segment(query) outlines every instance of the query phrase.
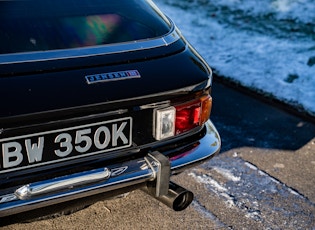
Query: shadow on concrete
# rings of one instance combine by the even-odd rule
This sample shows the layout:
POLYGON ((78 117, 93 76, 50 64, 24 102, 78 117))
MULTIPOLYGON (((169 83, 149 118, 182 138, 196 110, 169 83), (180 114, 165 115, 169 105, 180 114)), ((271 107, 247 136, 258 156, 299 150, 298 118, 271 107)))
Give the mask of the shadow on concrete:
POLYGON ((302 147, 315 137, 315 124, 301 117, 293 115, 279 108, 274 104, 267 101, 260 100, 254 96, 245 93, 216 81, 215 80, 212 91, 213 101, 213 107, 211 117, 221 136, 222 140, 222 151, 226 151, 235 148, 248 146, 249 147, 277 149, 290 150, 296 150, 302 147))

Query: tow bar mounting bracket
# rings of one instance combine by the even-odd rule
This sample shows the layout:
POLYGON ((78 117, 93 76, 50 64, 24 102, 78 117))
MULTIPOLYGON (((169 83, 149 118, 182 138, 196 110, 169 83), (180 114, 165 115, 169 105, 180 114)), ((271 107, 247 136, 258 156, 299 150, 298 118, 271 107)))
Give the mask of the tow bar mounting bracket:
POLYGON ((155 180, 147 183, 148 190, 157 197, 161 196, 166 195, 168 194, 170 179, 171 171, 171 167, 169 159, 164 155, 157 151, 154 152, 150 153, 145 158, 145 159, 148 164, 156 174, 155 176, 155 180))

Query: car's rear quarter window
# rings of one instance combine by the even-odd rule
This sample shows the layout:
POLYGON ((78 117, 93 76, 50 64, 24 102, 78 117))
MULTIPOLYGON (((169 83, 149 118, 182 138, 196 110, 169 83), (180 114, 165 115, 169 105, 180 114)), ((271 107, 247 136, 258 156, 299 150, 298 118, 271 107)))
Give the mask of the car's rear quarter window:
POLYGON ((12 53, 74 48, 133 41, 135 40, 148 39, 164 35, 169 31, 169 26, 145 0, 82 0, 78 1, 66 0, 23 0, 21 1, 0 1, 0 54, 12 53))

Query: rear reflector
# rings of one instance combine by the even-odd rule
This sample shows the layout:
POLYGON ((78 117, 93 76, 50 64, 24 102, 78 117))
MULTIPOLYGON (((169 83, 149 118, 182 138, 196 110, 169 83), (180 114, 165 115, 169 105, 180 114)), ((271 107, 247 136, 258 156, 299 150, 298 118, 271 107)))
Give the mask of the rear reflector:
POLYGON ((211 110, 212 104, 212 99, 210 95, 205 95, 198 99, 183 104, 177 105, 174 107, 172 106, 160 109, 155 109, 154 114, 154 127, 153 134, 156 139, 159 140, 176 135, 182 133, 186 132, 196 127, 204 124, 209 118, 211 110))

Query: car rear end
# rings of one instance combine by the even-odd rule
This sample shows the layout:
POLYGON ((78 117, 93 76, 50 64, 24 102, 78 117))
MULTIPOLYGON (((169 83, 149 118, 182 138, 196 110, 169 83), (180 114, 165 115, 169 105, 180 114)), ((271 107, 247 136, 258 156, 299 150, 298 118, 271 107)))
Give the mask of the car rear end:
POLYGON ((0 115, 0 218, 13 220, 12 215, 31 217, 60 211, 69 201, 73 204, 105 198, 140 188, 175 210, 181 210, 187 207, 192 199, 192 193, 169 181, 171 176, 214 156, 220 149, 220 137, 209 118, 212 104, 211 89, 212 73, 207 64, 185 40, 171 21, 161 13, 151 1, 84 1, 78 2, 58 1, 0 1, 1 16, 0 35, 0 87, 1 108, 0 115))

